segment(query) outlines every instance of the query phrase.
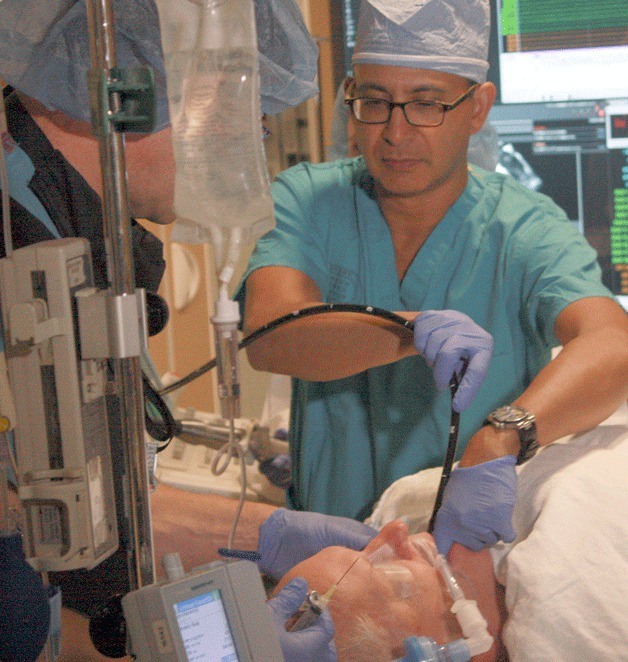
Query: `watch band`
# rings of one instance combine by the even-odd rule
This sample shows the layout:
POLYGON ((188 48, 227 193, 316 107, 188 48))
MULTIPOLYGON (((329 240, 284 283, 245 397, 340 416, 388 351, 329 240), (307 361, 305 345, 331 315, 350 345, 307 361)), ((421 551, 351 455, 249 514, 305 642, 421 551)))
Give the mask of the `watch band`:
POLYGON ((490 413, 484 422, 484 425, 491 425, 498 429, 512 429, 518 431, 520 446, 520 450, 517 456, 516 464, 519 465, 531 458, 537 451, 539 447, 537 439, 537 430, 534 414, 520 407, 508 405, 499 408, 490 413))
POLYGON ((529 428, 525 429, 519 429, 520 449, 516 463, 518 465, 522 464, 533 457, 540 447, 537 438, 536 424, 533 422, 529 428))

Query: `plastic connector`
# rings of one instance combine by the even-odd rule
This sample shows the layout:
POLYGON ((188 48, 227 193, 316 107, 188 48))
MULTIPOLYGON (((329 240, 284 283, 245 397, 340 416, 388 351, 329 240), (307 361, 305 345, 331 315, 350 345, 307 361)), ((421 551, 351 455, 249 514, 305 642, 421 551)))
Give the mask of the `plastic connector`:
POLYGON ((482 615, 475 600, 466 599, 463 592, 443 555, 438 554, 435 559, 435 565, 441 574, 454 603, 450 610, 456 617, 464 636, 464 642, 468 648, 471 656, 477 655, 489 650, 493 643, 493 637, 489 634, 486 621, 482 615))
POLYGON ((487 629, 487 622, 482 615, 475 600, 461 599, 456 601, 451 608, 451 612, 454 613, 461 628, 467 646, 471 655, 474 656, 485 652, 489 650, 493 643, 493 638, 489 633, 487 629))
POLYGON ((212 318, 212 324, 223 326, 233 324, 238 325, 241 319, 238 302, 230 299, 221 297, 216 301, 215 314, 212 318))

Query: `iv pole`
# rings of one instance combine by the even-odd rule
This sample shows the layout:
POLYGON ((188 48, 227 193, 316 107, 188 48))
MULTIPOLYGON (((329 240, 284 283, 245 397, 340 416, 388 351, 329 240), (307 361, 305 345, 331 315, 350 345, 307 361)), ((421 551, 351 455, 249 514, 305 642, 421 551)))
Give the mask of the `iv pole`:
MULTIPOLYGON (((90 81, 90 99, 93 123, 99 139, 103 189, 103 216, 105 243, 107 250, 109 278, 112 295, 122 300, 136 297, 132 249, 130 216, 127 202, 126 167, 123 135, 111 126, 110 115, 121 110, 120 96, 114 90, 103 99, 101 80, 111 82, 116 59, 114 20, 111 0, 88 0, 86 4, 90 39, 91 64, 90 81)), ((150 512, 149 485, 144 434, 143 403, 143 391, 139 355, 112 359, 115 381, 119 398, 125 477, 125 506, 128 528, 127 563, 130 591, 155 582, 155 571, 150 512)))

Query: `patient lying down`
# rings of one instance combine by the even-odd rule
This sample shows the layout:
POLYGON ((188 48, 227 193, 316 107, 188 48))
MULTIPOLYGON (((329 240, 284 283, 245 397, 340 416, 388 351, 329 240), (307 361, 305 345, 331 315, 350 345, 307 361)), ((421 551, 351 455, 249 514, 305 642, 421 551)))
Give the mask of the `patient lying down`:
MULTIPOLYGON (((412 635, 431 637, 441 644, 461 638, 461 631, 454 616, 449 610, 452 603, 441 576, 424 552, 412 544, 412 539, 421 538, 436 551, 432 537, 426 533, 409 536, 406 525, 399 520, 386 525, 361 553, 345 547, 329 547, 297 565, 284 576, 277 586, 277 591, 295 577, 304 577, 311 588, 322 594, 338 581, 356 559, 357 561, 338 585, 329 604, 335 627, 335 643, 340 662, 361 662, 365 660, 386 662, 404 656, 403 640, 412 635)), ((495 642, 489 652, 472 658, 478 661, 504 659, 499 636, 503 615, 489 551, 474 552, 455 544, 449 555, 450 565, 467 598, 476 600, 495 642)))

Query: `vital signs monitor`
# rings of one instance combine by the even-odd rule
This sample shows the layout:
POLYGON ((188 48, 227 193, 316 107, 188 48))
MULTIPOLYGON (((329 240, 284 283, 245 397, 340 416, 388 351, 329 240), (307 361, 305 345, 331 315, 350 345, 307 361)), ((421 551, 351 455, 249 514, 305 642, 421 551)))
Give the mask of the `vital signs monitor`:
POLYGON ((131 652, 139 662, 263 662, 283 660, 279 639, 273 624, 270 611, 266 605, 266 596, 257 565, 249 561, 240 560, 225 562, 219 561, 197 569, 175 581, 150 585, 127 594, 122 600, 131 652))

